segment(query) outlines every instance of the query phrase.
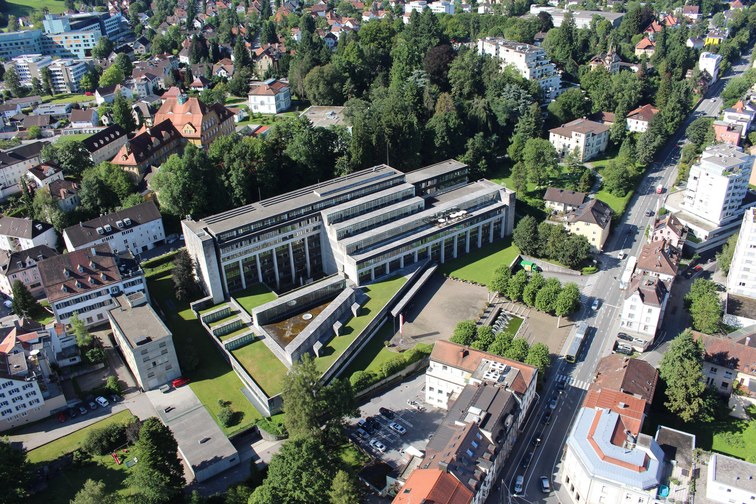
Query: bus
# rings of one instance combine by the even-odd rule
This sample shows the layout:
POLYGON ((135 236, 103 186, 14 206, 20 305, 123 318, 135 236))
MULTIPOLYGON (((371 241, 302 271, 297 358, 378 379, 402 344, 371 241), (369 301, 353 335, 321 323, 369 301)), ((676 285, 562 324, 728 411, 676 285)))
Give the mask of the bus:
POLYGON ((589 326, 586 322, 579 322, 576 332, 571 342, 568 350, 564 358, 566 362, 575 363, 587 334, 589 326))

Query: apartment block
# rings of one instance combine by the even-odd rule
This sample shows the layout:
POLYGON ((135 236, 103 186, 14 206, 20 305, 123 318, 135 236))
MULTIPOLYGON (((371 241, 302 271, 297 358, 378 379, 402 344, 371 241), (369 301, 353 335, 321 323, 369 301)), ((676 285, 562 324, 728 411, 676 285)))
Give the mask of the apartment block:
POLYGON ((730 269, 727 278, 727 293, 756 299, 756 209, 752 207, 746 210, 743 216, 742 223, 733 255, 730 269))
POLYGON ((713 84, 718 79, 722 57, 721 55, 705 51, 699 55, 698 66, 699 70, 708 72, 708 73, 712 78, 710 84, 713 84))
POLYGON ((0 218, 0 250, 17 251, 29 250, 35 247, 43 245, 53 249, 57 247, 57 235, 53 226, 45 222, 22 218, 4 216, 0 218))
POLYGON ((726 504, 734 502, 743 503, 756 501, 756 464, 740 460, 717 453, 713 453, 709 460, 707 472, 706 498, 712 502, 726 504))
POLYGON ((576 154, 580 162, 588 161, 606 150, 608 144, 610 127, 605 124, 582 118, 570 122, 559 127, 549 130, 549 140, 559 155, 563 157, 572 153, 576 154))
POLYGON ((20 82, 22 86, 31 87, 32 83, 32 79, 36 78, 42 81, 42 76, 41 71, 50 65, 53 61, 51 57, 38 54, 27 54, 25 55, 17 56, 12 59, 10 64, 14 67, 19 77, 20 82))
POLYGON ((51 75, 53 90, 57 93, 78 93, 80 90, 80 83, 81 79, 89 70, 89 65, 83 60, 58 59, 48 66, 51 75))
POLYGON ((42 43, 42 30, 24 30, 26 31, 6 32, 0 33, 0 59, 10 59, 21 55, 38 54, 43 54, 42 43))
POLYGON ((143 391, 152 390, 181 376, 181 372, 170 331, 150 305, 144 292, 136 292, 129 295, 120 295, 114 299, 116 306, 108 310, 108 319, 117 343, 140 387, 143 391))
POLYGON ((99 217, 64 229, 63 236, 66 247, 69 252, 107 243, 114 253, 129 251, 134 254, 139 254, 153 248, 165 240, 165 233, 162 218, 154 202, 150 201, 99 217))
POLYGON ((11 195, 20 193, 19 180, 24 177, 27 171, 41 164, 41 152, 46 142, 33 142, 4 151, 0 151, 0 200, 4 200, 11 195))
POLYGON ((544 102, 548 103, 556 98, 561 93, 561 78, 554 65, 548 57, 544 49, 531 45, 508 40, 498 37, 489 37, 478 40, 478 54, 487 54, 501 61, 501 68, 511 66, 524 78, 537 81, 544 94, 544 102))
POLYGON ((40 296, 43 292, 39 271, 37 266, 38 262, 58 254, 54 249, 44 245, 40 245, 27 250, 13 252, 6 250, 0 251, 0 291, 7 296, 12 297, 12 286, 17 281, 21 281, 27 288, 33 296, 40 296))
POLYGON ((671 282, 646 274, 642 273, 636 275, 631 281, 630 285, 624 292, 625 298, 623 302, 620 326, 623 331, 630 332, 635 338, 630 344, 639 351, 644 351, 654 340, 668 302, 671 282))
POLYGON ((450 160, 405 174, 387 165, 381 165, 195 221, 189 217, 182 222, 188 252, 198 264, 197 274, 207 293, 218 303, 232 292, 261 281, 280 293, 327 275, 342 272, 357 285, 363 285, 415 263, 429 259, 441 263, 469 252, 511 234, 514 222, 515 194, 503 187, 484 179, 471 183, 467 181, 467 165, 450 160))

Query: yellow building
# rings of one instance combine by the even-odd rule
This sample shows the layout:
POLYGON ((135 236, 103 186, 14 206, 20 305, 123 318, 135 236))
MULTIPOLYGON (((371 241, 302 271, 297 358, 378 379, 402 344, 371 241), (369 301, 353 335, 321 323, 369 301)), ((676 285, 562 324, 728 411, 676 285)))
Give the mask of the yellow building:
POLYGON ((591 199, 573 211, 566 214, 564 218, 564 223, 565 227, 569 232, 586 237, 593 248, 598 251, 601 251, 605 242, 608 237, 610 232, 612 212, 608 205, 596 199, 591 199))

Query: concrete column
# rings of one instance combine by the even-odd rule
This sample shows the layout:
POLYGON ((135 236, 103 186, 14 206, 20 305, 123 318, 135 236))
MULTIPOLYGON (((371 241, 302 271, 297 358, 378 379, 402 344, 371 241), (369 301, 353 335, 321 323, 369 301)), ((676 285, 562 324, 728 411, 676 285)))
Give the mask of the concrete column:
POLYGON ((494 239, 494 229, 493 222, 490 222, 489 225, 489 243, 493 243, 494 239))
POLYGON ((289 260, 290 260, 291 275, 293 280, 293 283, 296 284, 297 280, 296 276, 296 272, 293 255, 293 248, 291 242, 288 245, 289 260))
POLYGON ((478 226, 477 246, 479 249, 482 245, 482 224, 481 224, 479 225, 478 226))
POLYGON ((375 268, 373 267, 371 267, 371 281, 374 281, 375 279, 375 268))
POLYGON ((469 228, 466 232, 465 243, 465 252, 466 254, 470 252, 470 231, 469 228))
POLYGON ((402 268, 403 269, 405 265, 404 262, 404 256, 403 254, 400 258, 400 268, 402 268))
POLYGON ((385 275, 388 275, 390 272, 389 262, 386 262, 384 266, 385 270, 385 275))
POLYGON ((506 221, 506 216, 502 216, 501 220, 500 233, 500 238, 504 238, 505 237, 506 227, 507 222, 506 221))
POLYGON ((445 262, 445 242, 446 238, 442 238, 441 242, 440 243, 440 262, 443 263, 445 262))
POLYGON ((278 265, 277 260, 275 248, 272 251, 272 256, 274 265, 274 269, 276 284, 276 288, 279 288, 280 284, 278 265))
POLYGON ((309 279, 311 276, 311 270, 309 253, 309 249, 307 237, 305 237, 304 240, 305 247, 306 267, 307 275, 309 279))
POLYGON ((242 284, 243 289, 246 289, 246 281, 242 261, 241 258, 238 262, 242 284))
POLYGON ((256 254, 255 257, 256 265, 258 276, 258 280, 261 284, 263 281, 261 267, 259 259, 259 254, 256 254))
POLYGON ((454 235, 453 256, 456 259, 458 255, 457 249, 458 245, 458 235, 454 235))
POLYGON ((415 250, 414 253, 414 262, 418 262, 418 250, 415 250))

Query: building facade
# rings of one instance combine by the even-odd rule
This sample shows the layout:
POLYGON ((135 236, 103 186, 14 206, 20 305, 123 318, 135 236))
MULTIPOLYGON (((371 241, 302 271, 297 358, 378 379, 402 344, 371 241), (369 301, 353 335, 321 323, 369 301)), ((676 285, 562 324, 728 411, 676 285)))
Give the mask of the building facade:
POLYGON ((10 64, 14 67, 19 77, 19 80, 22 86, 28 87, 32 87, 32 80, 36 78, 43 82, 42 70, 52 64, 53 61, 51 57, 38 54, 25 54, 13 58, 10 64))
POLYGON ((30 249, 18 252, 11 252, 6 250, 0 251, 0 291, 7 296, 12 297, 12 287, 15 281, 21 281, 27 288, 33 296, 38 297, 44 293, 42 285, 37 263, 52 256, 57 255, 56 251, 44 245, 41 245, 30 249))
POLYGON ((650 275, 641 273, 635 276, 626 290, 622 308, 620 327, 627 331, 634 332, 633 336, 639 336, 632 342, 634 347, 639 346, 641 351, 645 350, 649 344, 653 342, 664 314, 669 297, 669 291, 671 283, 650 275))
POLYGON ((248 95, 248 100, 250 111, 271 114, 275 114, 283 112, 287 110, 291 107, 291 93, 289 85, 281 81, 274 79, 270 79, 250 88, 248 95))
POLYGON ((55 61, 48 67, 51 75, 53 90, 57 93, 78 93, 80 90, 80 83, 81 79, 89 70, 89 65, 83 60, 60 59, 55 61))
POLYGON ((35 142, 16 147, 12 149, 0 152, 0 200, 4 200, 9 196, 20 192, 19 181, 26 173, 30 169, 41 164, 41 152, 46 142, 35 142))
POLYGON ((730 270, 727 277, 727 293, 756 299, 756 267, 754 263, 756 259, 756 209, 752 207, 746 210, 743 217, 742 223, 732 259, 730 270))
POLYGON ((561 93, 561 77, 555 66, 548 57, 544 49, 531 45, 508 40, 498 37, 489 37, 478 40, 478 53, 489 55, 501 61, 501 67, 513 66, 524 79, 537 81, 544 94, 544 101, 547 103, 555 99, 561 93))
POLYGON ((89 151, 91 160, 95 166, 104 161, 109 161, 113 159, 120 149, 128 140, 127 133, 121 126, 114 124, 90 136, 82 141, 85 148, 89 151))
POLYGON ((714 83, 718 79, 722 57, 721 55, 705 51, 700 54, 698 64, 699 70, 708 72, 712 79, 710 83, 714 83))
POLYGON ((647 131, 650 125, 651 120, 658 114, 659 110, 651 105, 646 104, 629 112, 626 121, 627 130, 638 133, 643 133, 647 131))
POLYGON ((150 201, 68 227, 63 232, 63 236, 66 247, 69 252, 107 243, 114 253, 129 251, 134 254, 138 254, 150 250, 165 240, 165 233, 162 218, 154 202, 150 201))
POLYGON ((261 281, 279 292, 299 286, 329 274, 342 272, 359 286, 428 258, 441 263, 511 234, 514 223, 514 193, 485 179, 467 183, 467 165, 450 160, 405 174, 386 165, 381 165, 199 220, 186 219, 182 223, 188 252, 198 265, 197 274, 205 290, 218 302, 230 293, 261 281))
POLYGON ((608 205, 597 199, 590 199, 576 208, 560 215, 553 215, 549 221, 552 223, 562 225, 570 232, 579 235, 584 236, 588 241, 594 250, 601 251, 610 233, 612 212, 608 205))
POLYGON ((576 153, 580 162, 588 161, 606 150, 608 144, 610 127, 604 124, 582 118, 549 130, 549 140, 559 155, 563 157, 571 153, 576 153))
POLYGON ((207 149, 217 137, 231 134, 234 130, 233 114, 221 104, 204 105, 197 97, 188 97, 180 95, 176 98, 170 98, 166 99, 156 114, 153 123, 158 124, 166 120, 170 121, 185 140, 198 146, 207 149))
POLYGON ((181 372, 170 331, 152 308, 143 292, 136 292, 129 295, 120 295, 115 298, 115 306, 108 311, 108 319, 119 348, 140 387, 144 391, 155 389, 181 376, 181 372))
POLYGON ((55 249, 57 245, 57 235, 54 228, 45 222, 21 218, 4 216, 0 218, 0 250, 17 251, 27 250, 42 245, 55 249))
POLYGON ((111 159, 111 163, 118 166, 129 174, 135 182, 140 182, 150 166, 159 166, 172 154, 181 152, 185 143, 184 138, 170 120, 164 120, 150 127, 143 126, 135 136, 121 145, 115 156, 111 159))

